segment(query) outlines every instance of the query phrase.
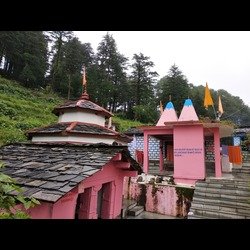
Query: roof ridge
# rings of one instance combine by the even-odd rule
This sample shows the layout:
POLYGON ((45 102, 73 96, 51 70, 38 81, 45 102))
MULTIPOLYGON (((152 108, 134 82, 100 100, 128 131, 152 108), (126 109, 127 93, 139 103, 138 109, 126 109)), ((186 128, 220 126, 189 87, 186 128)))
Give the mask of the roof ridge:
POLYGON ((75 121, 71 123, 65 130, 66 132, 70 132, 77 124, 78 122, 75 121))

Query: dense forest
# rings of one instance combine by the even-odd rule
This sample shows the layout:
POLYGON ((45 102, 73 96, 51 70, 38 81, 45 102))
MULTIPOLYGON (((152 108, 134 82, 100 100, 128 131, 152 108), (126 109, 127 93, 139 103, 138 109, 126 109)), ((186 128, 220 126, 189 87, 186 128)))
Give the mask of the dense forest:
MULTIPOLYGON (((188 79, 177 65, 172 65, 170 69, 166 69, 166 75, 160 79, 149 56, 140 53, 134 54, 131 61, 118 51, 116 41, 108 32, 100 42, 95 54, 90 43, 81 43, 72 31, 52 31, 48 32, 36 31, 0 31, 0 76, 20 82, 24 87, 38 90, 44 90, 48 93, 55 93, 64 98, 71 99, 79 98, 82 91, 82 70, 84 65, 87 73, 87 86, 90 97, 93 101, 106 108, 120 117, 139 121, 143 123, 155 123, 159 117, 159 105, 160 101, 165 105, 171 97, 178 115, 180 114, 184 101, 188 97, 192 99, 193 103, 200 118, 207 117, 214 119, 214 110, 210 106, 207 111, 203 106, 205 82, 203 86, 195 86, 187 81, 188 79)), ((250 125, 250 108, 238 97, 233 95, 222 89, 216 90, 210 89, 217 110, 218 95, 221 95, 224 113, 220 120, 230 120, 238 125, 250 125)))

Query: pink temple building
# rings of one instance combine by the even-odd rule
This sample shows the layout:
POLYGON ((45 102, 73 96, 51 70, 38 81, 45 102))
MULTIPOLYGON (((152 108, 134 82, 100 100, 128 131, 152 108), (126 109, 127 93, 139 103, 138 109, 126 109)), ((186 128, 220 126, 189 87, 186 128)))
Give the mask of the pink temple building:
POLYGON ((33 219, 95 219, 99 218, 106 219, 111 219, 116 218, 121 214, 123 193, 123 185, 124 177, 134 177, 141 174, 142 170, 138 163, 131 157, 126 145, 132 138, 119 133, 105 126, 105 121, 113 115, 103 108, 90 101, 86 90, 78 101, 69 101, 60 106, 55 108, 53 112, 60 117, 57 123, 45 127, 34 129, 28 132, 28 137, 33 141, 30 143, 21 143, 6 145, 0 148, 0 156, 5 165, 3 172, 14 178, 24 191, 23 195, 29 197, 33 197, 39 200, 41 204, 31 208, 28 212, 33 219))

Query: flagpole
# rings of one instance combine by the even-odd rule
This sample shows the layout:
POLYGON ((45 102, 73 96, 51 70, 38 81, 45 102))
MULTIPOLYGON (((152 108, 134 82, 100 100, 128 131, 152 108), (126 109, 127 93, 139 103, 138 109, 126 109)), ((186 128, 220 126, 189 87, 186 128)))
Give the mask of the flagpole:
POLYGON ((215 117, 216 120, 217 118, 217 117, 214 105, 212 105, 214 111, 215 117))
POLYGON ((217 117, 215 109, 214 104, 210 91, 208 87, 208 85, 206 82, 205 92, 204 101, 204 105, 206 109, 208 106, 212 106, 213 108, 214 113, 216 121, 217 119, 217 117))

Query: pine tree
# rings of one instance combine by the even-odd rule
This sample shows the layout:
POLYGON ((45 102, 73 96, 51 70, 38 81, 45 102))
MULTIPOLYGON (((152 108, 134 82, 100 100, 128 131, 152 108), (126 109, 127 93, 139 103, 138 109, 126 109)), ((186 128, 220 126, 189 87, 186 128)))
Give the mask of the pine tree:
POLYGON ((169 101, 169 97, 171 94, 171 100, 174 104, 176 111, 179 115, 181 111, 185 100, 189 97, 190 93, 190 91, 187 78, 183 74, 181 70, 174 64, 170 69, 168 75, 167 75, 162 78, 161 78, 157 84, 157 95, 158 99, 162 101, 163 104, 165 104, 169 101))
POLYGON ((99 89, 97 98, 100 100, 102 99, 102 104, 108 106, 108 109, 112 112, 116 112, 117 106, 123 102, 122 98, 124 93, 124 88, 126 84, 126 74, 125 72, 126 68, 126 64, 128 59, 118 52, 116 43, 113 37, 107 33, 103 39, 100 43, 98 47, 98 51, 96 59, 96 62, 98 66, 98 87, 99 89))
POLYGON ((47 68, 47 41, 46 37, 43 32, 26 31, 18 32, 20 31, 11 32, 1 32, 0 37, 0 56, 1 74, 5 76, 22 82, 24 86, 29 87, 35 87, 44 86, 45 75, 47 68))
POLYGON ((133 70, 130 77, 130 86, 131 100, 129 104, 129 116, 131 116, 135 119, 139 120, 143 122, 154 122, 157 115, 156 110, 156 105, 154 93, 155 77, 157 77, 158 73, 152 70, 154 63, 150 61, 150 57, 145 56, 141 53, 139 54, 134 54, 133 58, 134 62, 131 66, 133 70))
POLYGON ((49 80, 53 90, 57 92, 61 92, 62 88, 62 81, 64 81, 63 68, 63 45, 71 39, 73 35, 73 31, 50 31, 49 34, 50 41, 52 42, 52 47, 51 45, 52 50, 50 52, 50 56, 52 57, 52 61, 50 67, 50 71, 49 80))

